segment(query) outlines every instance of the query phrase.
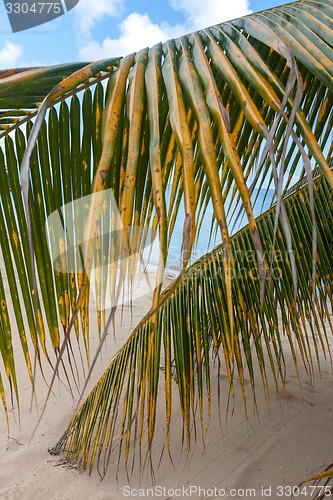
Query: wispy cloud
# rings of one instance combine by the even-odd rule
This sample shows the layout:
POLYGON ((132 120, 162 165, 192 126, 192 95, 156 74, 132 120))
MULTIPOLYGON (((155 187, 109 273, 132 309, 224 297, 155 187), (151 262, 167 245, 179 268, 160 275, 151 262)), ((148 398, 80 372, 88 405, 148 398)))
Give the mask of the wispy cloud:
POLYGON ((23 52, 23 50, 21 46, 17 44, 13 43, 9 41, 6 41, 3 48, 0 48, 0 69, 5 69, 12 68, 18 66, 18 61, 23 52))
POLYGON ((229 1, 213 0, 169 0, 169 3, 173 10, 183 13, 187 20, 186 25, 190 31, 196 30, 240 17, 251 13, 248 0, 233 0, 229 1))
POLYGON ((74 20, 78 36, 89 36, 91 30, 95 25, 99 21, 106 16, 113 16, 118 17, 122 15, 124 11, 124 0, 80 0, 79 4, 75 7, 74 14, 74 20))

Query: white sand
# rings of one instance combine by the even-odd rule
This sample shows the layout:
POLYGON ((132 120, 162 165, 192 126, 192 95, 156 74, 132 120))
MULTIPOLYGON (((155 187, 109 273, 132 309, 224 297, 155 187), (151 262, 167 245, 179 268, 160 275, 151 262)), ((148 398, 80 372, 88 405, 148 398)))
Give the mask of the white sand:
MULTIPOLYGON (((296 485, 310 474, 319 470, 333 461, 333 450, 331 441, 333 408, 333 382, 330 363, 322 358, 322 380, 318 376, 314 391, 300 365, 303 394, 299 387, 292 361, 287 354, 288 369, 288 381, 285 394, 278 399, 273 384, 271 390, 271 410, 267 410, 259 377, 257 396, 260 421, 254 416, 250 398, 248 426, 245 421, 241 395, 237 390, 233 415, 229 415, 226 428, 221 432, 217 409, 217 399, 213 401, 213 411, 206 437, 204 450, 199 435, 192 448, 190 459, 186 462, 186 453, 180 453, 181 423, 176 403, 173 418, 172 453, 175 469, 166 455, 158 468, 159 457, 165 436, 163 397, 159 411, 161 416, 156 430, 154 463, 156 486, 172 489, 185 487, 184 498, 189 491, 189 486, 209 489, 236 488, 239 492, 231 491, 234 498, 250 498, 252 493, 246 488, 256 488, 251 498, 265 498, 261 492, 262 486, 272 486, 270 498, 279 498, 277 485, 296 485)), ((21 427, 16 425, 11 415, 10 439, 8 438, 3 409, 0 409, 0 499, 80 499, 123 499, 129 491, 122 488, 128 484, 125 472, 121 469, 118 485, 115 479, 114 471, 118 456, 117 451, 112 458, 107 475, 102 482, 96 471, 89 475, 63 465, 60 459, 49 454, 47 448, 55 444, 68 424, 73 407, 70 394, 61 388, 61 400, 51 397, 44 417, 34 437, 29 441, 37 420, 36 412, 29 413, 31 391, 30 384, 26 377, 24 364, 19 362, 20 369, 21 427)), ((124 310, 124 325, 116 340, 109 336, 107 349, 98 365, 93 379, 97 380, 111 356, 121 345, 129 329, 130 315, 128 306, 124 310)), ((147 468, 141 477, 137 470, 131 477, 131 488, 144 488, 151 485, 151 477, 147 468)), ((133 309, 133 327, 148 306, 149 301, 145 297, 133 309)), ((223 424, 228 390, 225 377, 221 374, 222 394, 221 409, 223 424)), ((41 407, 47 390, 44 383, 38 376, 37 389, 41 407)), ((212 491, 197 493, 193 490, 191 498, 210 498, 212 491)), ((212 393, 217 393, 217 372, 212 371, 212 393)), ((166 491, 167 496, 159 498, 175 498, 179 492, 166 491)), ((310 494, 298 498, 312 498, 310 494)), ((288 498, 286 489, 282 498, 288 498)), ((140 492, 133 490, 132 497, 140 492)), ((174 392, 175 402, 178 395, 174 392)))

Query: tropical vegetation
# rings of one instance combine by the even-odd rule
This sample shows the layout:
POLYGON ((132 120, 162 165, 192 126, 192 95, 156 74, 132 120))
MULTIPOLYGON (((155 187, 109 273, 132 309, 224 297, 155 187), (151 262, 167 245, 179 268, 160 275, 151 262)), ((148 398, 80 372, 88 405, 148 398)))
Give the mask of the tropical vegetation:
POLYGON ((250 378, 254 405, 258 370, 268 400, 268 374, 272 375, 277 389, 287 378, 282 337, 287 336, 297 371, 297 350, 311 377, 320 350, 330 354, 329 338, 332 328, 332 173, 333 31, 333 1, 303 0, 221 24, 122 57, 90 63, 63 64, 55 67, 12 69, 0 73, 0 226, 0 244, 4 263, 0 276, 0 349, 1 355, 0 392, 7 419, 8 397, 20 404, 12 335, 17 332, 33 389, 36 366, 42 369, 42 357, 53 367, 53 385, 72 337, 84 343, 90 373, 96 360, 89 361, 89 323, 97 324, 102 344, 111 326, 124 285, 130 283, 146 246, 157 235, 160 251, 154 294, 150 311, 138 324, 80 408, 52 452, 65 451, 67 457, 91 469, 96 461, 103 476, 116 442, 128 464, 131 449, 146 436, 147 454, 153 446, 159 390, 164 392, 166 438, 169 443, 173 396, 179 397, 186 444, 190 446, 192 421, 199 421, 204 439, 204 419, 219 397, 210 390, 212 356, 217 356, 229 380, 231 397, 236 383, 241 385, 245 409, 248 404, 244 383, 245 375, 250 378), (179 276, 164 290, 162 282, 176 220, 183 220, 179 276), (192 264, 191 255, 200 237, 204 216, 210 206, 213 211, 211 235, 219 234, 221 244, 192 264), (269 210, 255 218, 253 208, 258 207, 257 192, 266 193, 273 187, 275 194, 269 210), (112 192, 122 225, 114 236, 115 215, 108 198, 112 192), (96 317, 87 315, 93 287, 96 295, 96 317), (63 232, 56 230, 51 214, 58 214, 63 232), (111 311, 106 311, 106 293, 111 294, 111 311), (243 218, 247 224, 237 231, 233 229, 243 218), (16 324, 9 320, 12 307, 16 324), (52 258, 51 246, 56 249, 57 258, 52 258), (4 277, 10 288, 5 294, 4 277), (77 200, 85 200, 79 211, 77 200))

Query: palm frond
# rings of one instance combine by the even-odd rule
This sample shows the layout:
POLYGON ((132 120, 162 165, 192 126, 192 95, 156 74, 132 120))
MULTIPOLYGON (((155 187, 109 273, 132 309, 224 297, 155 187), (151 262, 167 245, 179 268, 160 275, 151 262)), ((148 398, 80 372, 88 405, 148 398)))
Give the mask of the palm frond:
MULTIPOLYGON (((86 67, 88 63, 70 63, 47 67, 25 68, 17 68, 0 71, 0 138, 6 136, 8 132, 22 125, 22 123, 29 121, 36 115, 39 107, 44 98, 52 89, 74 73, 86 67)), ((104 75, 97 72, 94 76, 93 80, 97 81, 107 78, 109 74, 108 68, 113 65, 117 65, 118 60, 114 59, 107 62, 100 69, 105 69, 104 75)), ((82 87, 76 90, 82 92, 82 87)))
POLYGON ((331 464, 322 471, 308 478, 300 484, 300 488, 307 487, 306 482, 312 482, 311 488, 312 487, 316 493, 313 498, 316 500, 323 500, 328 497, 333 495, 333 487, 329 484, 332 482, 333 472, 333 464, 331 464))
POLYGON ((271 372, 277 389, 286 379, 285 351, 282 347, 282 337, 287 336, 297 372, 300 360, 311 377, 315 363, 320 367, 319 354, 322 350, 326 356, 331 356, 327 337, 332 331, 331 319, 333 299, 332 290, 331 227, 333 220, 333 205, 330 187, 321 173, 315 179, 315 205, 318 233, 316 291, 314 301, 311 293, 312 265, 311 261, 312 243, 308 185, 297 185, 284 200, 293 236, 293 245, 298 276, 297 305, 295 310, 292 288, 292 275, 288 247, 280 225, 274 252, 272 252, 272 229, 274 225, 275 206, 257 218, 257 225, 264 247, 265 263, 270 269, 270 275, 265 284, 264 302, 260 300, 258 265, 250 228, 246 226, 230 239, 235 263, 231 280, 234 300, 233 305, 236 325, 235 348, 235 364, 231 358, 228 334, 227 296, 223 262, 224 249, 222 244, 192 265, 162 294, 158 309, 147 314, 136 328, 74 417, 67 431, 51 452, 56 453, 64 449, 67 458, 80 463, 81 467, 91 469, 96 458, 100 474, 105 474, 112 449, 124 447, 125 462, 128 466, 130 447, 144 442, 143 430, 147 424, 147 433, 153 433, 155 426, 156 407, 165 401, 166 425, 166 437, 169 443, 173 398, 178 394, 188 448, 190 444, 190 430, 194 420, 199 417, 204 437, 204 405, 206 400, 208 417, 212 396, 210 388, 212 354, 223 358, 232 394, 234 384, 240 383, 246 409, 247 405, 245 379, 251 380, 254 406, 259 383, 253 366, 258 366, 264 391, 269 398, 267 375, 271 372), (163 391, 160 366, 164 367, 164 398, 156 392, 163 391), (147 359, 148 344, 153 344, 153 355, 147 359), (199 415, 195 414, 198 405, 199 415))
MULTIPOLYGON (((277 338, 269 352, 269 329, 276 331, 276 311, 263 278, 272 265, 266 254, 270 245, 290 252, 283 270, 289 278, 274 287, 289 337, 306 320, 303 312, 299 319, 296 312, 308 289, 306 310, 316 313, 317 287, 329 296, 329 281, 314 283, 315 257, 311 170, 316 164, 326 179, 325 194, 333 188, 333 175, 327 161, 332 155, 332 44, 332 0, 314 1, 297 2, 206 29, 122 58, 44 68, 4 71, 0 76, 0 195, 0 242, 4 265, 0 272, 11 288, 6 295, 0 285, 1 315, 1 353, 0 394, 6 408, 5 378, 18 400, 19 388, 16 380, 13 332, 17 326, 29 376, 34 383, 30 353, 35 353, 42 370, 42 352, 56 370, 72 329, 85 346, 89 364, 89 320, 87 312, 92 287, 96 289, 97 305, 96 318, 102 339, 109 324, 104 312, 108 279, 112 304, 119 293, 118 283, 130 279, 150 238, 158 232, 161 251, 158 282, 155 290, 152 320, 143 322, 131 339, 113 365, 119 385, 115 385, 113 403, 118 402, 129 364, 139 363, 138 399, 148 398, 150 441, 153 435, 162 325, 161 302, 167 304, 170 322, 183 321, 181 333, 173 339, 173 326, 163 340, 166 357, 177 354, 183 412, 188 426, 194 395, 194 376, 202 395, 204 374, 196 367, 208 364, 210 342, 217 348, 222 343, 230 382, 235 364, 242 378, 241 336, 244 350, 252 334, 260 358, 262 337, 270 356, 283 360, 277 338), (224 251, 219 251, 223 264, 218 289, 202 281, 203 293, 194 287, 202 318, 191 304, 189 288, 184 288, 184 275, 165 296, 160 296, 160 284, 177 218, 183 218, 181 269, 186 267, 209 206, 213 206, 212 235, 217 224, 224 251), (299 176, 307 179, 310 201, 302 227, 281 197, 299 176), (278 209, 270 224, 261 229, 253 214, 257 203, 255 190, 267 191, 274 185, 278 209), (260 281, 240 276, 238 280, 229 279, 239 266, 234 256, 235 240, 241 251, 252 249, 260 281), (195 346, 185 332, 189 316, 181 319, 179 312, 187 306, 197 326, 202 319, 204 327, 195 332, 195 346), (250 228, 233 239, 230 221, 237 212, 248 220, 250 228), (116 242, 111 226, 115 221, 110 192, 124 225, 116 242), (312 251, 295 248, 300 237, 312 242, 312 251), (207 310, 220 321, 215 328, 206 314, 207 310), (16 325, 10 324, 7 307, 13 309, 16 325), (57 232, 51 214, 57 215, 62 232, 57 232), (129 264, 115 265, 124 255, 129 258, 129 264), (305 267, 300 267, 296 250, 300 250, 305 267), (56 258, 48 251, 51 244, 58 249, 56 258), (142 360, 137 357, 139 350, 147 352, 142 360), (288 305, 291 324, 282 305, 288 305), (89 281, 91 268, 95 268, 95 278, 89 281), (166 197, 167 186, 172 186, 170 199, 166 197), (215 302, 206 299, 213 292, 215 302), (109 263, 103 272, 102 262, 109 263), (18 306, 21 299, 25 312, 18 306)), ((317 253, 325 260, 332 243, 320 227, 328 201, 322 197, 322 206, 317 206, 317 253)), ((305 361, 312 365, 304 335, 296 339, 305 361)), ((145 408, 142 402, 138 414, 141 435, 145 408)), ((217 261, 202 264, 212 274, 217 261)), ((170 392, 171 373, 168 367, 166 382, 170 392)), ((167 416, 171 415, 171 400, 167 398, 167 416)), ((135 384, 127 390, 133 400, 135 384)), ((109 428, 102 437, 109 443, 109 428)), ((123 430, 130 423, 124 415, 123 430)), ((105 403, 108 412, 117 412, 105 403)), ((273 369, 284 372, 280 364, 273 369)))

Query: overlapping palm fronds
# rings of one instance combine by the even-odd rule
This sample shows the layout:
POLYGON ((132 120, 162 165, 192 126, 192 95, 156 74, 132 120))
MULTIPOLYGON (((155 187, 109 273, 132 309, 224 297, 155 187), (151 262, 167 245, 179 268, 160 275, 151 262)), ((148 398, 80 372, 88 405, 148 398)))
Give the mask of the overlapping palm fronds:
MULTIPOLYGON (((8 307, 12 308, 32 385, 31 351, 35 353, 42 368, 42 351, 55 368, 55 375, 73 328, 78 339, 83 339, 89 364, 89 324, 88 309, 91 286, 96 289, 97 321, 102 340, 113 316, 105 317, 107 280, 113 305, 126 279, 130 282, 146 245, 158 233, 161 255, 150 320, 142 322, 107 372, 114 393, 90 415, 82 409, 75 422, 98 435, 91 455, 89 435, 83 435, 83 448, 76 450, 84 464, 98 453, 101 442, 111 449, 113 423, 128 369, 136 366, 138 377, 130 377, 126 395, 127 404, 121 425, 124 431, 137 419, 137 434, 141 438, 145 414, 148 419, 148 449, 152 442, 155 425, 157 385, 161 349, 165 352, 167 428, 171 417, 171 359, 176 358, 181 402, 188 431, 196 384, 202 407, 204 387, 209 380, 209 347, 222 345, 231 387, 235 367, 242 378, 242 352, 248 353, 250 338, 254 338, 264 385, 266 372, 262 351, 265 344, 274 373, 284 375, 275 301, 280 304, 283 323, 290 338, 309 319, 313 329, 321 324, 318 300, 330 297, 329 277, 318 279, 318 267, 330 265, 326 258, 332 248, 328 233, 323 232, 330 196, 315 194, 311 171, 316 165, 326 180, 320 183, 321 192, 329 193, 333 186, 333 175, 326 159, 332 157, 332 23, 333 1, 306 0, 261 12, 146 49, 126 57, 89 64, 63 65, 57 67, 3 72, 0 81, 0 173, 1 177, 0 244, 5 265, 0 276, 1 323, 0 348, 3 365, 0 377, 0 393, 6 409, 6 385, 19 396, 8 307), (217 268, 216 259, 201 263, 211 277, 215 267, 220 273, 214 286, 211 278, 194 287, 184 273, 208 206, 213 206, 212 234, 216 223, 224 249, 216 252, 222 260, 217 268), (181 254, 182 275, 168 292, 161 296, 161 280, 177 218, 184 218, 181 254), (266 216, 265 224, 254 219, 255 192, 274 187, 277 201, 275 215, 266 216), (302 226, 297 219, 283 195, 298 177, 306 178, 308 195, 303 191, 293 198, 307 207, 302 226), (265 280, 273 264, 266 251, 281 247, 289 255, 283 266, 284 281, 265 280), (241 251, 253 250, 253 269, 257 269, 259 279, 235 275, 240 266, 234 253, 236 243, 241 251), (247 217, 248 229, 231 239, 230 221, 236 214, 247 217), (119 212, 121 227, 115 243, 114 219, 111 196, 119 212), (58 214, 62 231, 56 232, 51 214, 58 214), (2 276, 7 278, 10 289, 5 295, 2 276), (49 251, 49 244, 58 250, 55 260, 49 251), (303 238, 307 246, 297 249, 298 238, 303 238), (314 315, 305 319, 300 303, 308 312, 314 315), (55 361, 48 346, 49 338, 56 355, 55 361), (91 283, 91 268, 99 269, 91 283), (134 410, 135 397, 141 406, 134 410), (97 422, 97 410, 104 416, 97 422), (19 308, 20 297, 26 313, 19 308), (299 256, 307 263, 300 267, 299 256), (210 317, 219 320, 215 326, 210 317), (165 196, 170 185, 170 197, 165 196)), ((305 364, 312 362, 305 334, 296 339, 305 364)), ((245 361, 251 376, 251 356, 245 361)), ((126 454, 131 439, 126 435, 126 454)), ((319 344, 324 348, 324 331, 319 344)))
POLYGON ((187 444, 190 445, 190 430, 194 420, 199 418, 204 438, 204 417, 210 415, 210 400, 219 397, 210 390, 212 352, 224 360, 224 370, 228 374, 232 393, 236 379, 241 386, 245 408, 247 404, 245 380, 250 380, 255 404, 257 387, 262 384, 268 400, 269 396, 267 377, 271 371, 277 389, 284 384, 286 377, 285 354, 281 341, 283 336, 287 336, 297 373, 301 359, 310 375, 315 365, 320 367, 319 356, 320 351, 331 357, 328 339, 332 333, 331 317, 333 305, 331 243, 330 228, 333 222, 333 202, 329 185, 321 173, 315 180, 315 207, 318 223, 317 275, 315 301, 312 297, 312 234, 308 186, 297 187, 284 199, 292 232, 298 279, 297 304, 295 309, 292 287, 292 275, 288 248, 280 226, 274 252, 272 253, 272 232, 275 214, 274 206, 257 219, 257 226, 264 245, 264 252, 271 269, 266 281, 264 303, 260 301, 260 279, 255 259, 255 249, 248 225, 231 238, 231 246, 235 264, 232 282, 235 312, 235 366, 230 356, 227 316, 227 298, 223 262, 223 246, 218 247, 185 270, 175 289, 172 284, 162 295, 154 330, 152 324, 153 313, 149 313, 136 328, 75 416, 64 436, 52 451, 56 453, 65 449, 67 458, 91 469, 96 458, 101 475, 105 474, 111 450, 123 447, 127 466, 130 448, 137 440, 141 448, 146 440, 143 431, 146 425, 154 429, 159 378, 163 378, 165 395, 159 399, 159 404, 166 407, 166 436, 169 444, 173 399, 179 397, 187 444), (148 360, 147 353, 152 328, 154 332, 153 356, 148 360), (205 413, 204 401, 209 402, 205 413), (260 367, 256 378, 255 367, 260 367))

